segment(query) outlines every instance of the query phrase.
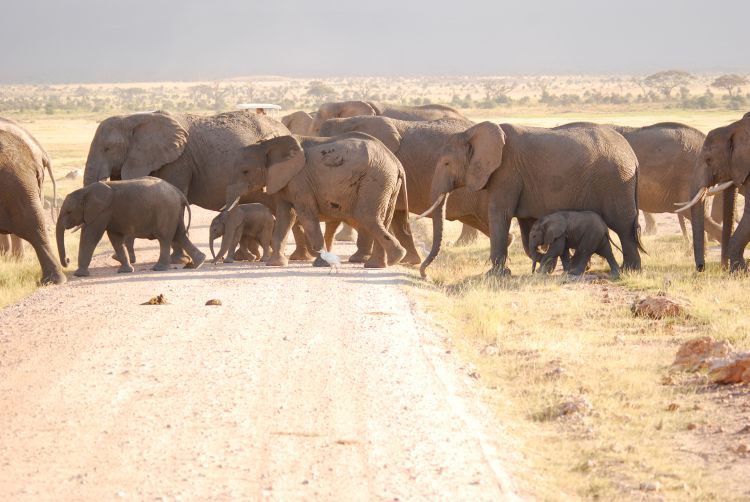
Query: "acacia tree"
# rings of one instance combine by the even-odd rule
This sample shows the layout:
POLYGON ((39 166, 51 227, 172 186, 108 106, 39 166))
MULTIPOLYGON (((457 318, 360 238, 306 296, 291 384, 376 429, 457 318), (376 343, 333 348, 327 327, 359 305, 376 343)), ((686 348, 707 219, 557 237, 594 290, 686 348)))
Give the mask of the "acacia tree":
POLYGON ((644 80, 645 84, 656 89, 663 94, 666 99, 671 98, 671 92, 678 87, 687 85, 693 77, 690 73, 679 70, 666 70, 649 75, 644 80))
POLYGON ((508 79, 487 79, 482 82, 484 88, 486 101, 489 102, 493 102, 500 97, 505 96, 516 87, 517 83, 508 79))
POLYGON ((748 83, 748 79, 744 76, 736 74, 726 74, 718 77, 712 82, 711 86, 718 88, 725 89, 730 97, 734 97, 736 89, 736 95, 739 95, 740 91, 740 87, 748 83))

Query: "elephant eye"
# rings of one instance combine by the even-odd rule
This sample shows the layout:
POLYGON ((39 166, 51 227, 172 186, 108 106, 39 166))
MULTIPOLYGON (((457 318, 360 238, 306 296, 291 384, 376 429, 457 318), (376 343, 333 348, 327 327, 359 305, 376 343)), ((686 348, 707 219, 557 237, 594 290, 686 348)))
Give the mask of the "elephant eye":
POLYGON ((244 174, 248 174, 249 171, 248 170, 244 170, 243 173, 244 174))

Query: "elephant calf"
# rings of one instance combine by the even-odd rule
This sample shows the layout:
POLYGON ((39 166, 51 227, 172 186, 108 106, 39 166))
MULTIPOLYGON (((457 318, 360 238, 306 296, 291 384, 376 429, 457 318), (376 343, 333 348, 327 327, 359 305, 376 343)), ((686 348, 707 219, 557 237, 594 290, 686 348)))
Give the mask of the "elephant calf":
POLYGON ((81 228, 78 268, 74 276, 90 276, 88 268, 95 248, 106 230, 121 266, 117 272, 133 272, 124 243, 125 237, 158 239, 160 247, 160 257, 152 269, 158 271, 170 269, 170 246, 173 241, 182 246, 192 261, 186 267, 199 268, 205 260, 205 254, 198 250, 187 237, 191 217, 189 203, 182 192, 166 181, 151 176, 137 179, 124 181, 96 182, 69 194, 64 200, 56 227, 58 248, 61 261, 65 267, 69 262, 65 254, 64 235, 66 229, 81 228), (183 219, 184 207, 188 208, 189 220, 186 228, 183 219))
POLYGON ((543 217, 535 222, 531 229, 529 236, 529 249, 533 259, 532 274, 535 270, 538 261, 540 265, 540 271, 551 272, 558 258, 562 258, 564 269, 572 275, 580 275, 584 273, 592 255, 595 253, 606 259, 610 267, 612 278, 619 277, 619 268, 610 244, 611 240, 608 227, 603 220, 597 213, 590 211, 559 211, 543 217), (576 252, 570 260, 568 250, 573 248, 576 252), (548 247, 547 252, 541 253, 540 247, 548 247))
POLYGON ((210 227, 210 248, 214 264, 226 254, 225 263, 231 263, 236 259, 241 259, 267 261, 274 227, 275 219, 270 209, 259 203, 240 204, 229 211, 223 211, 212 220, 210 227), (221 245, 218 256, 214 252, 214 239, 222 237, 221 245), (239 245, 239 251, 235 251, 239 245))

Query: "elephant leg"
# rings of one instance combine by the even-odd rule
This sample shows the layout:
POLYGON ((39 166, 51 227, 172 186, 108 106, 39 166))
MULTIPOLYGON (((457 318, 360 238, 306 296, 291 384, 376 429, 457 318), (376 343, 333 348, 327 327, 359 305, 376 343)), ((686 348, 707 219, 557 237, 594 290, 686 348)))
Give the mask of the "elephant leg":
POLYGON ((567 251, 566 242, 564 237, 561 237, 554 240, 549 246, 547 251, 544 256, 540 261, 540 272, 551 274, 556 268, 558 258, 567 251))
MULTIPOLYGON (((400 262, 412 265, 419 265, 422 260, 416 248, 410 226, 408 220, 408 214, 403 210, 396 210, 394 214, 392 223, 390 228, 392 232, 396 237, 398 241, 406 250, 407 254, 400 262)), ((464 224, 464 229, 468 226, 464 224)))
POLYGON ((120 273, 131 273, 135 269, 131 266, 125 244, 123 235, 112 231, 107 231, 107 235, 114 249, 116 258, 121 264, 117 272, 120 273))
POLYGON ((365 268, 381 268, 398 263, 406 256, 406 251, 398 242, 395 236, 387 231, 386 227, 382 222, 376 221, 374 222, 362 222, 362 228, 372 236, 375 242, 372 255, 364 264, 365 268))
MULTIPOLYGON (((40 216, 35 216, 38 221, 34 222, 34 228, 41 228, 41 232, 28 231, 24 228, 33 228, 27 227, 17 230, 15 237, 26 241, 31 245, 34 250, 41 267, 42 273, 40 284, 44 285, 65 283, 67 279, 51 246, 46 233, 44 223, 40 216), (40 224, 40 227, 35 226, 40 224)), ((12 246, 12 236, 10 239, 12 246)))
MULTIPOLYGON (((190 240, 187 235, 187 231, 181 217, 172 244, 177 243, 181 249, 185 251, 190 261, 186 264, 184 268, 197 269, 202 266, 206 259, 206 255, 197 248, 190 240)), ((168 263, 174 263, 169 255, 167 258, 168 263)), ((166 249, 167 255, 169 252, 169 245, 166 249)), ((164 252, 164 248, 160 251, 164 252)))
POLYGON ((371 257, 373 250, 373 241, 372 237, 368 232, 358 229, 357 234, 357 251, 349 257, 348 261, 351 263, 364 263, 371 257))
POLYGON ((488 214, 490 235, 490 254, 491 268, 488 273, 499 275, 509 275, 510 271, 506 266, 508 247, 508 237, 512 215, 510 211, 497 207, 491 202, 488 214))
POLYGON ((271 252, 270 251, 270 243, 272 238, 273 232, 273 225, 267 225, 262 232, 260 238, 260 242, 262 249, 262 255, 259 259, 263 262, 267 262, 269 260, 271 252))
MULTIPOLYGON (((572 256, 569 248, 565 248, 562 253, 560 257, 562 263, 563 271, 568 273, 571 269, 572 256)), ((553 269, 555 268, 557 264, 555 259, 553 269)))
POLYGON ((606 260, 610 268, 610 277, 614 278, 618 278, 620 275, 620 271, 615 257, 608 236, 601 244, 596 251, 596 255, 597 254, 606 260))
MULTIPOLYGON (((288 261, 284 254, 284 248, 289 231, 295 227, 295 216, 291 204, 285 201, 278 201, 276 213, 276 220, 271 243, 271 256, 265 265, 272 266, 286 266, 288 261)), ((297 248, 295 252, 302 250, 306 253, 305 246, 305 235, 303 232, 295 233, 297 248)))
MULTIPOLYGON (((224 238, 227 239, 228 244, 227 251, 227 255, 225 259, 224 258, 224 263, 232 263, 235 261, 235 257, 236 251, 242 239, 242 228, 235 229, 231 236, 229 231, 226 232, 224 238)), ((224 247, 222 241, 222 250, 224 247)))
POLYGON ((253 261, 260 259, 262 255, 260 243, 257 239, 252 238, 248 242, 247 248, 249 252, 253 255, 253 261))
MULTIPOLYGON (((292 254, 290 255, 289 259, 293 261, 310 261, 315 258, 311 253, 308 244, 308 239, 303 229, 299 223, 295 223, 291 228, 295 239, 296 247, 292 254)), ((278 214, 277 217, 277 221, 276 225, 278 226, 278 214)))
POLYGON ((519 227, 521 235, 523 248, 527 256, 532 257, 529 247, 529 235, 532 227, 536 220, 532 218, 518 218, 519 227))
MULTIPOLYGON (((126 247, 129 257, 129 263, 132 264, 136 263, 136 259, 134 249, 134 242, 135 238, 131 236, 125 236, 124 239, 124 243, 126 247)), ((116 253, 111 256, 111 258, 121 263, 123 263, 117 255, 116 253)), ((113 247, 114 249, 114 243, 112 243, 113 247)))
POLYGON ((578 276, 583 275, 586 270, 588 264, 590 260, 591 254, 588 250, 582 246, 576 250, 571 259, 570 266, 569 274, 578 276))
POLYGON ((171 243, 172 251, 170 258, 170 264, 188 264, 191 260, 189 254, 176 239, 171 243))
POLYGON ((614 225, 609 227, 613 229, 619 238, 623 255, 623 263, 622 268, 626 270, 641 271, 641 260, 637 232, 637 214, 635 219, 625 223, 618 222, 614 225))
POLYGON ((644 235, 652 235, 656 234, 656 223, 654 218, 652 214, 644 211, 642 211, 644 216, 645 224, 644 235))
POLYGON ((476 241, 478 237, 479 232, 477 229, 470 226, 466 224, 463 224, 461 233, 455 243, 455 246, 464 246, 469 245, 476 241))
MULTIPOLYGON (((320 224, 316 214, 315 215, 310 212, 302 210, 304 211, 298 211, 298 217, 312 248, 313 252, 317 254, 324 251, 325 244, 323 235, 320 229, 320 224)), ((329 267, 330 265, 318 255, 313 262, 313 267, 329 267)))
POLYGON ((727 255, 729 262, 730 272, 736 272, 738 271, 747 272, 747 265, 744 259, 744 250, 750 240, 750 197, 746 197, 745 200, 744 212, 734 232, 731 236, 728 243, 727 255))
POLYGON ((171 241, 163 238, 159 238, 158 240, 160 248, 160 256, 156 264, 152 268, 153 271, 165 271, 170 269, 171 261, 170 251, 171 241))
POLYGON ((86 277, 90 275, 89 267, 94 251, 104 234, 106 225, 102 223, 94 223, 86 226, 81 230, 78 259, 78 268, 74 273, 75 276, 82 277, 86 277))
POLYGON ((329 221, 325 223, 325 228, 324 239, 326 250, 330 252, 333 250, 333 244, 334 236, 341 222, 339 221, 329 221))
POLYGON ((344 223, 342 230, 337 234, 335 236, 335 240, 340 241, 350 242, 354 242, 357 235, 354 229, 348 224, 344 223))

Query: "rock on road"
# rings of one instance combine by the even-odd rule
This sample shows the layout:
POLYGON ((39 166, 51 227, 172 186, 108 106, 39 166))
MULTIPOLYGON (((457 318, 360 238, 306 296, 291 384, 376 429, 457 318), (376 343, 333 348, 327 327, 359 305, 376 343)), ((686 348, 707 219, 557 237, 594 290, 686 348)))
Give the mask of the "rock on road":
MULTIPOLYGON (((402 289, 407 276, 402 267, 373 271, 346 264, 337 274, 302 263, 282 269, 244 263, 205 266, 198 271, 176 270, 155 273, 147 269, 158 254, 156 241, 137 241, 136 273, 117 275, 108 249, 95 257, 90 279, 71 279, 66 286, 45 288, 17 304, 0 311, 0 500, 208 499, 343 500, 401 499, 492 500, 515 498, 500 459, 502 443, 496 428, 445 348, 402 289), (170 304, 153 307, 139 304, 162 292, 170 304), (204 306, 213 297, 222 301, 222 306, 204 306)), ((207 225, 213 213, 195 208, 191 239, 207 253, 207 225)), ((338 242, 337 251, 345 255, 353 249, 338 242)))

